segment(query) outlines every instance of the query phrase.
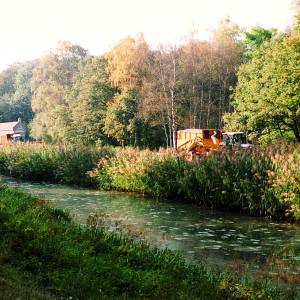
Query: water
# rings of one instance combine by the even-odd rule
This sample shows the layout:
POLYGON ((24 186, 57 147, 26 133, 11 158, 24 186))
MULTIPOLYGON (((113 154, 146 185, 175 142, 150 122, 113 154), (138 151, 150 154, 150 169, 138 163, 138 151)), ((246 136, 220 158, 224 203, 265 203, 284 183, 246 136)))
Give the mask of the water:
POLYGON ((242 272, 251 272, 258 276, 263 275, 293 283, 300 283, 300 225, 287 224, 272 222, 268 220, 206 210, 188 205, 166 201, 158 201, 137 196, 118 193, 111 193, 51 184, 35 184, 23 182, 18 182, 6 178, 7 184, 11 186, 21 188, 50 200, 55 206, 68 209, 78 222, 86 225, 87 218, 92 214, 99 214, 110 220, 110 230, 120 227, 134 235, 160 247, 165 247, 179 251, 190 261, 205 261, 209 267, 222 269, 227 268, 242 272))

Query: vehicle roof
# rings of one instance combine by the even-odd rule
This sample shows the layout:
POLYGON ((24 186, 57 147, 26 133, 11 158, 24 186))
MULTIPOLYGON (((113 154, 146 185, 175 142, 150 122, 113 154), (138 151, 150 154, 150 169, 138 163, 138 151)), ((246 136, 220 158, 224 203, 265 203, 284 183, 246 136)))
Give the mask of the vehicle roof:
POLYGON ((190 129, 185 129, 176 131, 179 132, 190 132, 195 133, 202 132, 204 130, 208 130, 215 131, 213 130, 218 131, 222 131, 219 129, 208 129, 210 128, 206 129, 207 128, 201 129, 192 128, 190 129))

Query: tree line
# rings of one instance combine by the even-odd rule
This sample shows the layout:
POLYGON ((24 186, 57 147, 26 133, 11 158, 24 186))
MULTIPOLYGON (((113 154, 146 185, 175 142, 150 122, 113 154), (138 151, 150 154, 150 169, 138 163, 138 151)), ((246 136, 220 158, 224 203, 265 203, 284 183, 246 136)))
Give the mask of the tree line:
POLYGON ((226 17, 212 33, 208 41, 199 40, 195 31, 190 34, 182 46, 162 45, 152 50, 141 33, 135 37, 128 36, 123 39, 104 55, 92 56, 83 47, 66 42, 60 42, 57 48, 51 50, 42 57, 34 61, 18 63, 9 67, 0 73, 0 121, 11 121, 20 117, 29 124, 31 138, 53 143, 108 144, 125 146, 129 145, 143 147, 176 146, 176 131, 185 128, 222 128, 245 131, 261 138, 267 136, 273 138, 279 136, 300 140, 300 109, 299 86, 300 39, 295 21, 294 29, 284 32, 255 27, 245 33, 226 17))

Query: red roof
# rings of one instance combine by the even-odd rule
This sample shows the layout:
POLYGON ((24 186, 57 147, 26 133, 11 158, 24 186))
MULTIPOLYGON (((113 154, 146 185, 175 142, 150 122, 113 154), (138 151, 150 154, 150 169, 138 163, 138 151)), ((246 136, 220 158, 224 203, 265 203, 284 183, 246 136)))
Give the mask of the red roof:
POLYGON ((0 131, 13 131, 15 126, 20 122, 16 121, 14 122, 10 122, 0 123, 0 131))

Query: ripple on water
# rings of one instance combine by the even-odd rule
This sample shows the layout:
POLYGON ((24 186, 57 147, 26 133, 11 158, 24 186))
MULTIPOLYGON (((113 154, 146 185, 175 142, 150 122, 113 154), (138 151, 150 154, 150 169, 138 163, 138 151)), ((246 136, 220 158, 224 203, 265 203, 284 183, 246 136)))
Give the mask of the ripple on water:
POLYGON ((175 237, 174 239, 179 241, 188 239, 185 237, 175 237))
POLYGON ((170 227, 171 230, 175 230, 176 231, 180 229, 176 227, 175 227, 170 227))
POLYGON ((232 250, 234 250, 238 252, 259 252, 261 251, 261 247, 253 247, 249 246, 243 247, 239 246, 241 247, 237 247, 232 250))
POLYGON ((211 237, 216 236, 214 234, 207 232, 199 232, 195 235, 197 236, 204 237, 211 237))
POLYGON ((207 248, 206 249, 214 250, 218 250, 222 248, 222 245, 209 245, 205 247, 207 248))

